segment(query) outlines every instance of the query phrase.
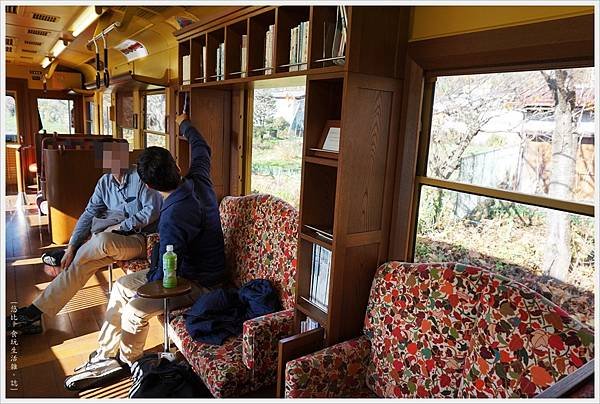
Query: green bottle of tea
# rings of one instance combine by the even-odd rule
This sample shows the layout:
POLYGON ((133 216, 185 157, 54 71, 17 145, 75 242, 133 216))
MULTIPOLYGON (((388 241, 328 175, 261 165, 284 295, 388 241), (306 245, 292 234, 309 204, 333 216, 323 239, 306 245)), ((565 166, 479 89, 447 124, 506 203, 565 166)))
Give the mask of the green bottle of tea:
POLYGON ((173 288, 177 286, 177 278, 176 274, 177 264, 177 255, 173 251, 173 245, 167 245, 165 254, 163 256, 163 288, 173 288))

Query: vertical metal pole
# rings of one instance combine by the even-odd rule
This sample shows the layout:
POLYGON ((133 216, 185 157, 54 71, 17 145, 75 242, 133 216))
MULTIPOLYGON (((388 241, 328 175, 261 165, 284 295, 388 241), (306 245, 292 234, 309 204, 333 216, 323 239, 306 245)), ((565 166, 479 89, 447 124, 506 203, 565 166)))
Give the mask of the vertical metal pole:
POLYGON ((108 287, 108 291, 109 295, 112 291, 113 277, 113 264, 109 264, 108 269, 109 274, 108 287))
POLYGON ((169 298, 165 298, 164 301, 164 352, 169 352, 170 345, 168 332, 169 316, 169 298))

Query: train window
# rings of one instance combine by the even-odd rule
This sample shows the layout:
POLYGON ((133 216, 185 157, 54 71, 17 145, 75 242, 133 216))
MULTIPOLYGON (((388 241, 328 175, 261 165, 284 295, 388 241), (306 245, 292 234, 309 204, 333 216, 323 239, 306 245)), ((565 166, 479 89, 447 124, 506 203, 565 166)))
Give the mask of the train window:
POLYGON ((18 143, 19 139, 18 133, 17 116, 17 109, 15 97, 11 94, 7 94, 5 97, 5 123, 4 127, 5 135, 5 139, 7 143, 18 143))
POLYGON ((122 133, 122 138, 128 141, 129 147, 129 151, 133 151, 135 146, 135 137, 134 130, 129 128, 123 128, 121 129, 122 133))
POLYGON ((556 303, 568 309, 583 321, 593 324, 594 250, 593 200, 595 191, 594 68, 582 68, 439 77, 426 93, 434 97, 428 112, 431 117, 429 133, 425 133, 426 151, 417 178, 419 201, 414 254, 415 261, 458 261, 492 268, 552 296, 556 303))
POLYGON ((102 110, 103 130, 103 134, 113 136, 112 130, 112 126, 110 118, 110 109, 112 102, 111 97, 111 93, 105 91, 102 96, 102 110))
POLYGON ((168 148, 167 139, 168 139, 166 127, 166 94, 162 92, 160 93, 150 93, 145 95, 144 137, 146 147, 153 146, 168 148))
POLYGON ((94 122, 95 114, 95 104, 93 101, 93 97, 88 97, 90 98, 86 98, 85 102, 86 110, 86 117, 85 115, 86 121, 86 134, 94 134, 95 128, 94 122))
POLYGON ((40 131, 45 130, 50 133, 55 132, 61 134, 71 134, 75 132, 73 117, 73 112, 74 104, 72 100, 64 99, 49 99, 39 98, 37 101, 38 110, 41 123, 40 131))
POLYGON ((255 89, 253 101, 253 122, 250 189, 252 193, 267 193, 276 195, 298 208, 300 196, 301 170, 304 121, 305 85, 295 87, 255 89))

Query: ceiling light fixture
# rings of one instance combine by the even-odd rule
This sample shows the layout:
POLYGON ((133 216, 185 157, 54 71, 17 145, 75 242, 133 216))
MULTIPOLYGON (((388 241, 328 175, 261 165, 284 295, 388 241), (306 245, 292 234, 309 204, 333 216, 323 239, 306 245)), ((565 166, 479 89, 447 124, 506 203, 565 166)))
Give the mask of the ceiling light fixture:
POLYGON ((76 37, 78 36, 94 22, 99 16, 96 12, 96 6, 87 6, 84 11, 80 14, 72 25, 70 30, 73 32, 73 36, 76 37))
POLYGON ((52 55, 56 58, 57 57, 58 57, 61 52, 65 49, 66 49, 66 46, 61 38, 56 43, 51 50, 52 55))
POLYGON ((51 62, 49 58, 47 57, 45 57, 42 61, 41 65, 44 69, 49 66, 51 62))

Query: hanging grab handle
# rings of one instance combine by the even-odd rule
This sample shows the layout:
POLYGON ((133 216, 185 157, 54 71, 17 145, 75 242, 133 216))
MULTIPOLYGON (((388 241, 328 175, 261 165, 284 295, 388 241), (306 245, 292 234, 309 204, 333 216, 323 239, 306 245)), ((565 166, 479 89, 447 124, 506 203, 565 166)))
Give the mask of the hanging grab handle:
POLYGON ((100 56, 98 46, 96 41, 94 40, 93 42, 95 47, 96 57, 95 55, 96 75, 96 89, 100 89, 100 56))
POLYGON ((109 88, 110 80, 108 66, 108 49, 105 35, 102 35, 104 47, 104 83, 105 87, 109 88))

